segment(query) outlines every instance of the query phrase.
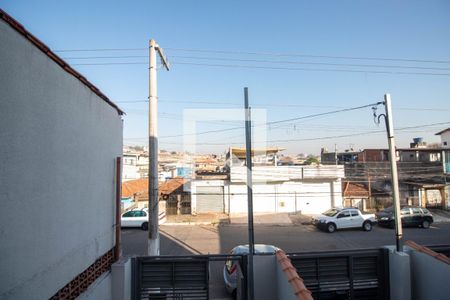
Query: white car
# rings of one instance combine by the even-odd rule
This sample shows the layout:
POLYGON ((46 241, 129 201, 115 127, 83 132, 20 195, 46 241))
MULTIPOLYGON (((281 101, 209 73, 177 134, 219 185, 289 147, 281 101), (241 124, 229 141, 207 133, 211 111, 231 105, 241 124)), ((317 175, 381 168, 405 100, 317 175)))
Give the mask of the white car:
POLYGON ((371 231, 373 226, 377 222, 374 214, 362 214, 359 209, 355 208, 333 208, 328 210, 320 215, 312 218, 312 223, 320 229, 325 230, 331 233, 338 229, 353 228, 360 228, 366 231, 371 231))
POLYGON ((148 230, 148 210, 149 209, 146 208, 142 209, 134 209, 126 212, 122 214, 121 219, 121 227, 139 227, 143 230, 148 230))
MULTIPOLYGON (((237 281, 237 267, 240 261, 230 259, 226 261, 223 271, 224 280, 226 289, 228 293, 232 294, 234 298, 236 297, 237 281)), ((276 251, 280 249, 272 245, 259 244, 255 244, 255 253, 262 254, 272 254, 276 252, 276 251)), ((231 255, 247 255, 249 252, 249 245, 240 245, 233 248, 230 252, 231 255)))

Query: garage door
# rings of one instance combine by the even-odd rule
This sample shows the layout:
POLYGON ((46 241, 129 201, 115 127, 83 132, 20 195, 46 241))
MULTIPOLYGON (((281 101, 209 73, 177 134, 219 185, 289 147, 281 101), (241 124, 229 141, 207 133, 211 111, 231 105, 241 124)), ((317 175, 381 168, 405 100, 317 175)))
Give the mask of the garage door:
POLYGON ((198 186, 196 190, 196 210, 198 213, 215 212, 224 213, 224 199, 223 186, 210 186, 206 187, 198 186))

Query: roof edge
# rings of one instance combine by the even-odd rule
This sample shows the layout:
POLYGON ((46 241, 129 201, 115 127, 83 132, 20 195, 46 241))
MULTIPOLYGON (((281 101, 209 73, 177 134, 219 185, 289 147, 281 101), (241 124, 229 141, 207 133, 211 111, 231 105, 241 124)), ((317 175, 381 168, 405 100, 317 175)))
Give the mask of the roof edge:
POLYGON ((64 70, 68 73, 75 77, 90 89, 94 93, 111 106, 116 109, 120 116, 126 114, 114 103, 94 85, 83 76, 74 69, 67 63, 61 58, 52 51, 41 41, 27 30, 26 31, 25 27, 3 10, 0 7, 0 19, 4 20, 7 24, 11 26, 13 29, 24 37, 35 46, 56 63, 64 70))

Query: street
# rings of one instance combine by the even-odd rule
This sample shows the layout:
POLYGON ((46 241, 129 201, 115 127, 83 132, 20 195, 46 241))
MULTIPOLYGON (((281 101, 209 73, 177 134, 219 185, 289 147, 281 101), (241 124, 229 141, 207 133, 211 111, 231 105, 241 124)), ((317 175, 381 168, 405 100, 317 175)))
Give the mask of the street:
MULTIPOLYGON (((331 234, 321 231, 310 225, 291 225, 287 226, 265 225, 255 225, 255 243, 272 244, 282 249, 288 253, 306 251, 313 251, 343 249, 379 247, 386 245, 395 245, 395 238, 393 229, 376 226, 369 233, 361 230, 343 230, 331 234)), ((161 244, 161 255, 226 254, 236 245, 248 243, 248 233, 246 225, 201 226, 182 225, 178 226, 160 226, 161 244)), ((412 240, 423 245, 450 244, 450 224, 446 223, 432 224, 431 229, 413 228, 403 228, 403 241, 412 240)), ((146 255, 147 232, 139 229, 122 229, 122 247, 124 256, 146 255)))
MULTIPOLYGON (((281 226, 256 224, 255 229, 255 242, 259 243, 276 245, 288 253, 307 251, 313 251, 378 247, 386 245, 395 245, 394 230, 376 226, 369 233, 361 230, 350 230, 338 231, 331 234, 318 230, 312 225, 295 225, 281 226)), ((247 236, 247 225, 224 225, 220 226, 202 225, 181 225, 179 226, 160 226, 161 255, 169 255, 173 256, 203 254, 226 254, 236 245, 248 243, 247 236)), ((450 244, 450 223, 440 223, 432 225, 429 229, 415 228, 404 228, 403 241, 412 240, 423 245, 429 245, 450 244)), ((124 256, 133 256, 146 255, 148 232, 137 229, 122 229, 122 247, 124 256)), ((225 290, 222 273, 224 262, 212 262, 210 266, 210 279, 209 298, 214 299, 231 299, 225 290)))

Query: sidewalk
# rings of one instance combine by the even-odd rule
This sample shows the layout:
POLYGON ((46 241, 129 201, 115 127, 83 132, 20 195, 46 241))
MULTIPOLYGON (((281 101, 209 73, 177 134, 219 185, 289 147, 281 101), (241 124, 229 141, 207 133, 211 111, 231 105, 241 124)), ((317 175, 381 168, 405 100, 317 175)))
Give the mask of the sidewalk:
POLYGON ((230 222, 229 216, 227 214, 219 213, 201 213, 203 214, 191 215, 167 215, 167 221, 163 224, 168 226, 187 225, 216 225, 229 224, 230 222))
POLYGON ((432 214, 433 215, 434 223, 450 223, 450 211, 443 210, 439 209, 429 209, 429 210, 432 214))
MULTIPOLYGON (((203 214, 191 215, 167 215, 167 221, 163 224, 167 226, 188 225, 227 225, 232 224, 241 225, 248 223, 248 217, 246 213, 233 214, 229 215, 221 213, 201 213, 203 214)), ((280 225, 282 226, 293 225, 288 213, 275 213, 273 214, 269 213, 265 214, 259 213, 255 213, 253 219, 255 224, 263 224, 280 225)))

